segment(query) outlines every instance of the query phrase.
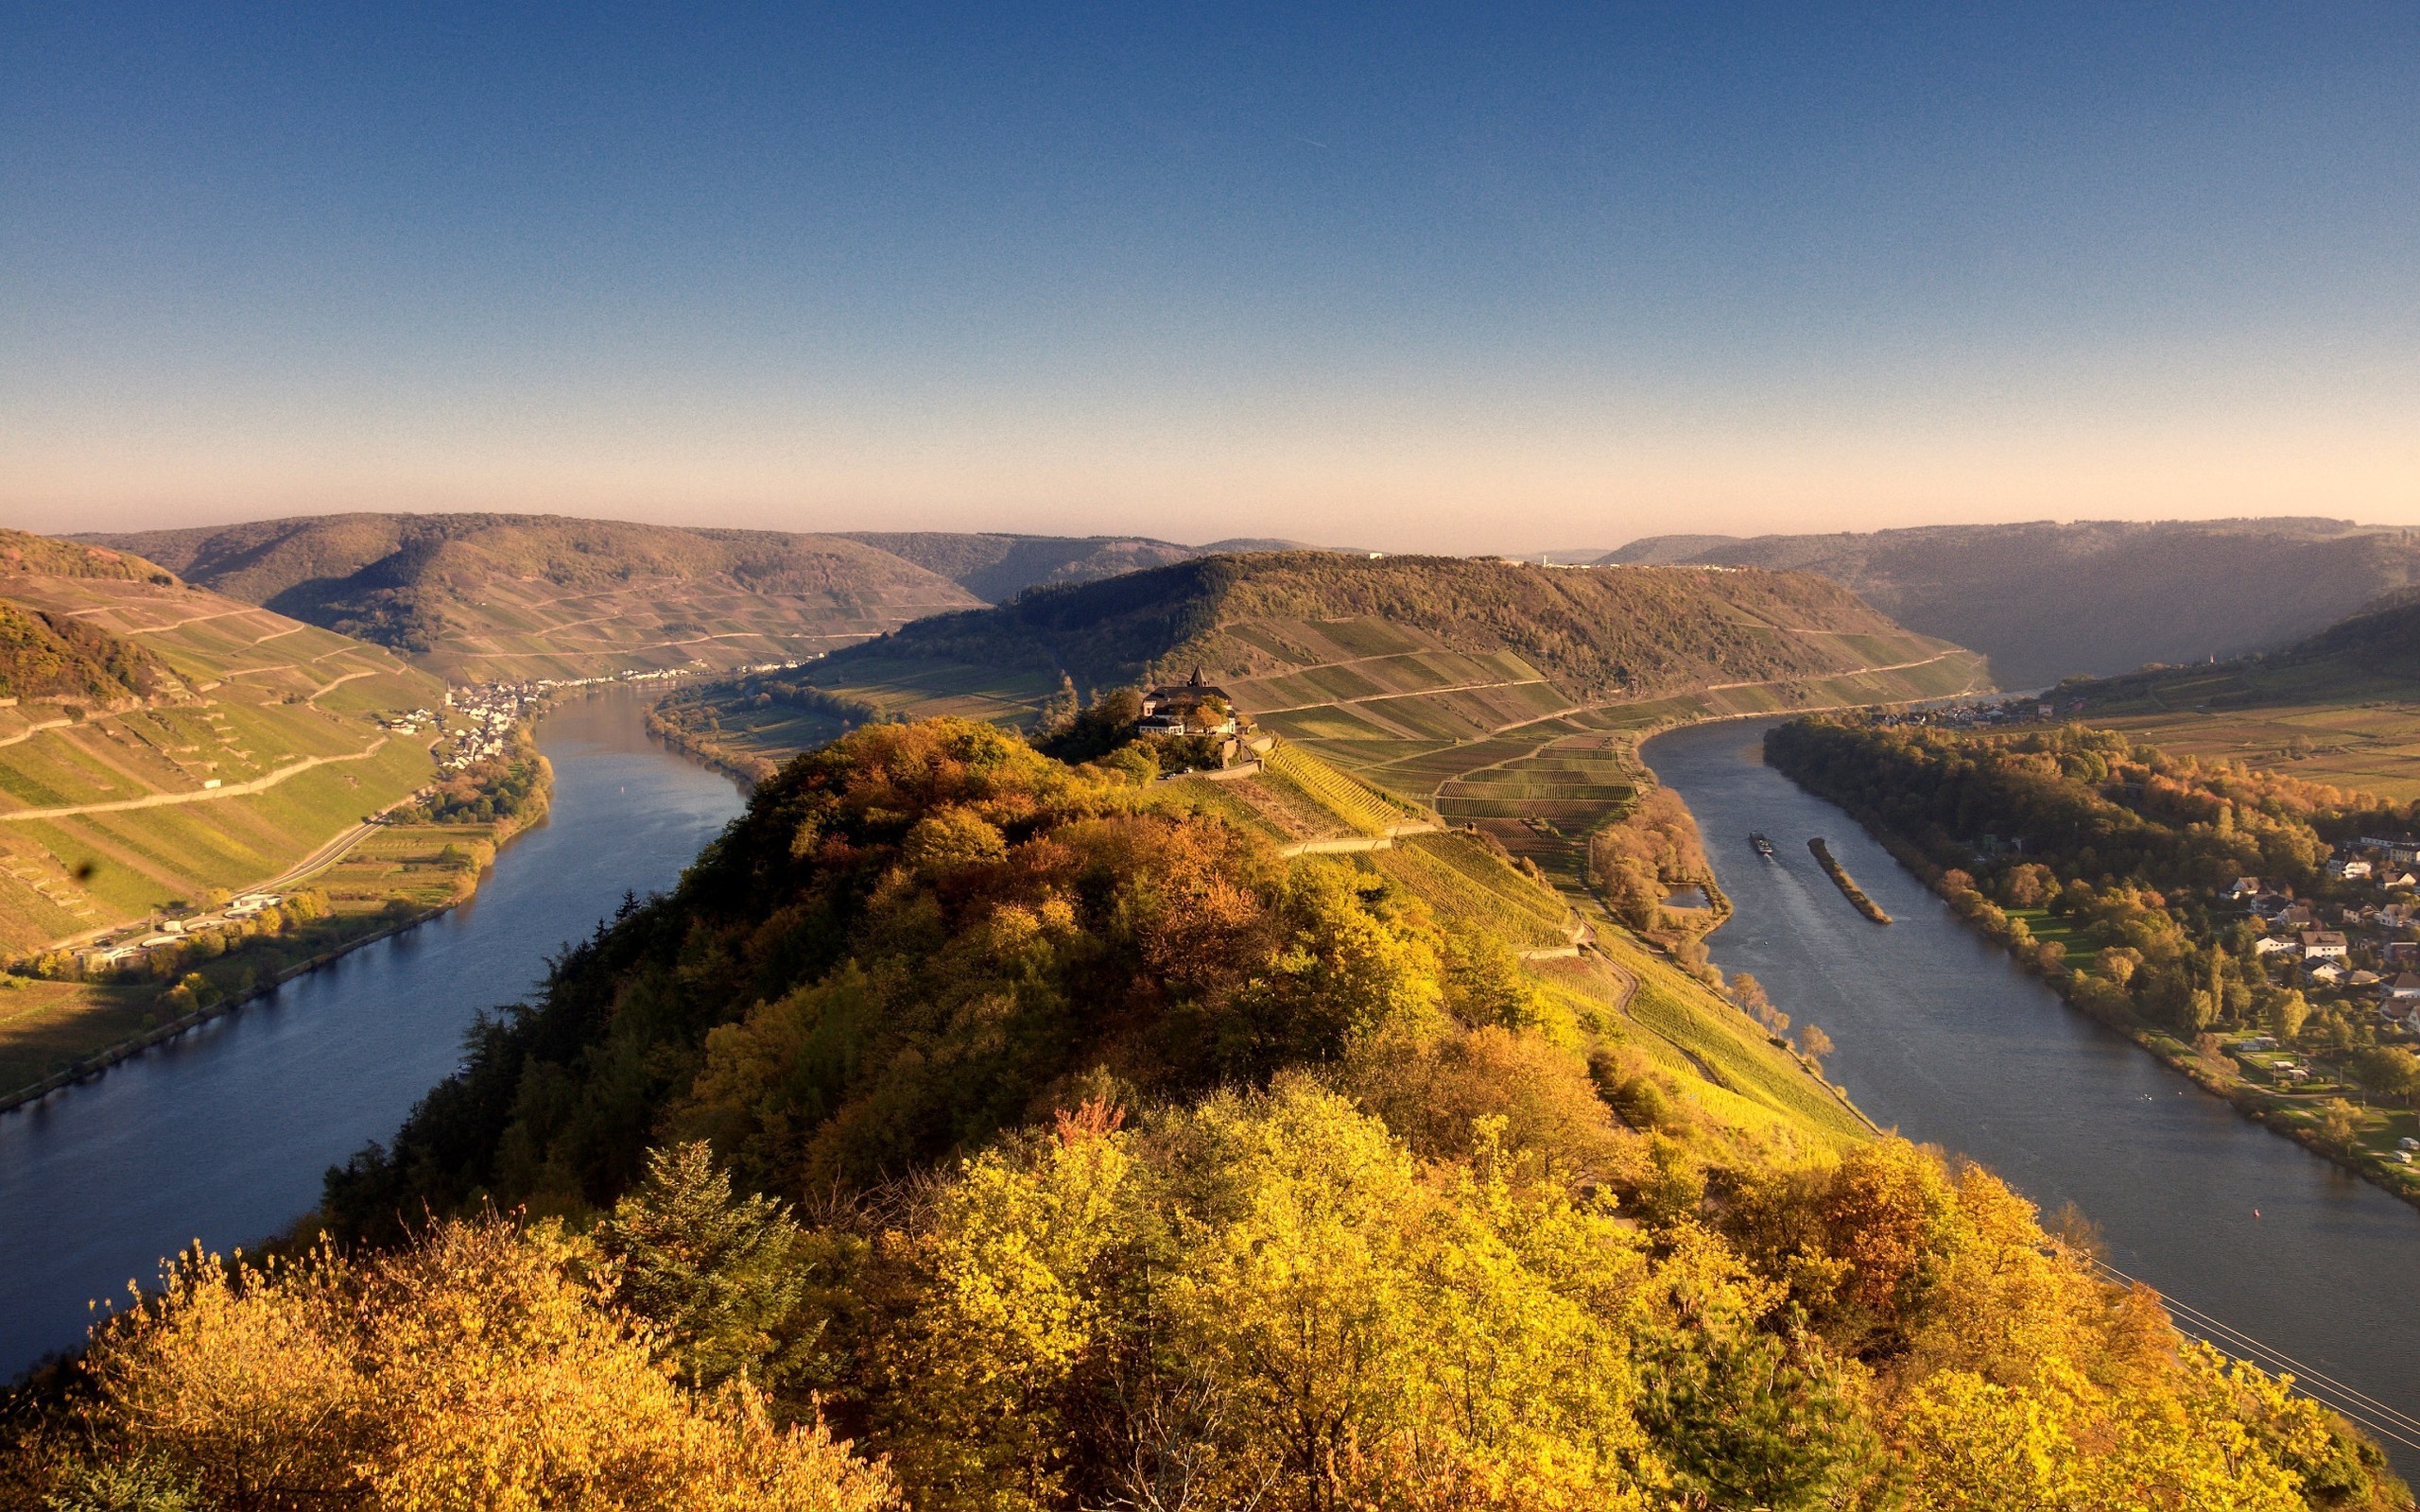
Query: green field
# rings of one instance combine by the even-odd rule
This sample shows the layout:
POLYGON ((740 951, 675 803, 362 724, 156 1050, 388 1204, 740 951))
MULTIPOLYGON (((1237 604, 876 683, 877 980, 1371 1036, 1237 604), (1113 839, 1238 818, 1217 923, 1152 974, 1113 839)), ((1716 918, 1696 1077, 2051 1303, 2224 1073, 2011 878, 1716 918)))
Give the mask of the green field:
POLYGON ((413 738, 381 730, 372 713, 442 706, 444 686, 377 647, 190 588, 118 580, 19 576, 6 585, 10 598, 90 623, 152 651, 182 684, 147 706, 70 713, 55 703, 0 709, 0 951, 22 952, 133 919, 216 888, 241 890, 291 868, 346 830, 432 781, 427 730, 413 738))

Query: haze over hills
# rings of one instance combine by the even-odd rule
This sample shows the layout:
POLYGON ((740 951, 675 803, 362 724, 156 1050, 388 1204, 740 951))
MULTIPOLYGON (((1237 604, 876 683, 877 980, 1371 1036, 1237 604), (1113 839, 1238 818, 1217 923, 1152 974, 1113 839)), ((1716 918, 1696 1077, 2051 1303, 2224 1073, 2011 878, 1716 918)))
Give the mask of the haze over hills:
POLYGON ((2191 522, 2091 522, 1938 526, 1874 532, 1740 539, 1690 535, 1636 540, 1603 559, 1622 563, 1692 562, 1817 573, 1846 586, 1910 629, 1956 641, 1990 657, 1995 680, 2009 687, 2037 686, 2075 674, 2112 675, 2153 662, 2192 662, 2290 645, 2379 597, 2420 581, 2420 532, 2307 517, 2191 522))
POLYGON ((2059 690, 2062 700, 2081 700, 2083 716, 2096 726, 2116 729, 2180 755, 2236 762, 2399 801, 2420 799, 2420 592, 2391 596, 2280 652, 2071 681, 2059 690))

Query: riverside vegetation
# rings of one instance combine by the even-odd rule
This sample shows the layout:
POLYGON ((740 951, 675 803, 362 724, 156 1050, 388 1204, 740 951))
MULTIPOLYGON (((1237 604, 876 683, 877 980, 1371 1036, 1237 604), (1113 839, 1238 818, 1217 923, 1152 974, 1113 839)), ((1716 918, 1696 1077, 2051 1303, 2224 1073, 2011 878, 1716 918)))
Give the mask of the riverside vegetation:
POLYGON ((2404 1024, 2381 1022, 2377 992, 2314 978, 2271 948, 2231 893, 2237 878, 2256 877, 2330 915, 2377 908, 2384 896, 2374 882, 2332 876, 2326 865, 2336 842, 2401 831, 2415 819, 2411 807, 2228 762, 2174 756, 2118 732, 2070 725, 2006 731, 1931 729, 1837 716, 1789 722, 1767 734, 1766 758, 1783 774, 1856 816, 1966 919, 2058 988, 2070 1003, 2118 1028, 2238 1107, 2410 1198, 2420 1190, 2395 1142, 2420 1133, 2411 1108, 2420 1097, 2420 1057, 2404 1024), (2305 1083, 2254 1081, 2244 1071, 2274 1060, 2256 1052, 2280 1046, 2312 1060, 2325 1074, 2305 1083))
MULTIPOLYGON (((271 1263, 187 1256, 162 1291, 100 1328, 84 1358, 17 1398, 5 1496, 47 1506, 443 1506, 1547 1508, 2389 1508, 2408 1501, 2371 1446, 2258 1372, 2179 1342, 2150 1295, 2112 1289, 1989 1173, 1873 1135, 1753 1032, 1682 1057, 1650 1024, 1738 1016, 1685 975, 1616 939, 1605 955, 1523 967, 1477 906, 1441 912, 1410 873, 1277 853, 1269 840, 1106 761, 1071 767, 989 726, 947 719, 866 727, 783 766, 669 896, 639 903, 557 959, 542 995, 480 1025, 462 1072, 431 1093, 396 1139, 330 1176, 325 1246, 271 1263)), ((1535 885, 1499 863, 1505 896, 1535 885)))

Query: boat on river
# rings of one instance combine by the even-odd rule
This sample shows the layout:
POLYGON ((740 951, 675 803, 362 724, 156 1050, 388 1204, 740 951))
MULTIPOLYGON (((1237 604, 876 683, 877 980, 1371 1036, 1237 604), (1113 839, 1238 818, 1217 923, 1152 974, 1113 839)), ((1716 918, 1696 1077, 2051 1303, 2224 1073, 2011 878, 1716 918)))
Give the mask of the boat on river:
POLYGON ((1770 838, 1761 833, 1751 833, 1748 838, 1749 842, 1758 854, 1769 859, 1775 856, 1775 848, 1770 838))

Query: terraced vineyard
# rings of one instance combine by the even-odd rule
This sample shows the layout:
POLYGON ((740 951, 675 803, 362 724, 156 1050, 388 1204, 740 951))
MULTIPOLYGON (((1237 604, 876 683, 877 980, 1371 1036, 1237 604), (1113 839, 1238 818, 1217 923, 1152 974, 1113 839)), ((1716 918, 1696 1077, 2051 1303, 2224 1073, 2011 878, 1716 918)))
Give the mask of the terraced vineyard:
POLYGON ((1272 676, 1239 679, 1225 683, 1257 721, 1402 799, 1432 808, 1445 822, 1474 825, 1569 888, 1582 889, 1587 832, 1619 815, 1645 777, 1634 757, 1638 741, 1668 725, 1704 718, 1951 696, 1985 686, 1979 657, 1907 632, 1809 632, 1840 655, 1869 660, 1875 668, 1813 679, 1737 682, 1659 698, 1582 704, 1531 665, 1507 651, 1479 658, 1441 648, 1423 632, 1374 620, 1322 624, 1297 622, 1222 627, 1222 633, 1275 655, 1334 658, 1272 676))
POLYGON ((370 716, 374 711, 441 706, 443 685, 377 647, 185 586, 86 577, 12 575, 0 588, 11 601, 78 620, 148 649, 181 684, 151 704, 105 711, 42 702, 0 709, 0 950, 24 950, 143 916, 170 901, 253 885, 295 865, 361 818, 406 797, 435 775, 425 741, 389 734, 370 716))

